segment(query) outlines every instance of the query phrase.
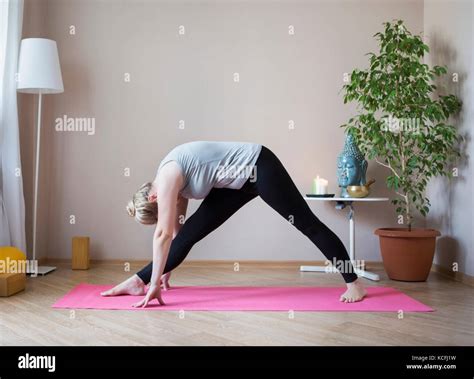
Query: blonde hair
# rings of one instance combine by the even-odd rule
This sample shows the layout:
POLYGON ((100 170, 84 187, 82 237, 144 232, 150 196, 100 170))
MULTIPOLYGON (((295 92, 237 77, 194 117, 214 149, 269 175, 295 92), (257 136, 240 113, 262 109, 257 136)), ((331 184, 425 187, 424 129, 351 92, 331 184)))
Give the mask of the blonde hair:
POLYGON ((151 225, 157 223, 158 209, 157 202, 150 202, 148 199, 149 194, 152 187, 152 183, 148 182, 143 184, 133 196, 132 200, 128 204, 126 208, 129 215, 135 218, 135 220, 142 224, 151 225))

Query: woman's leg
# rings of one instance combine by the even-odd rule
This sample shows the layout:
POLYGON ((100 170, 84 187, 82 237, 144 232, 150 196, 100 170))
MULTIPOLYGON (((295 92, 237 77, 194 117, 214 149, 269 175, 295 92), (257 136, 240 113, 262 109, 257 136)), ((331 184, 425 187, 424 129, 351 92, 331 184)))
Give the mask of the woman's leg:
POLYGON ((244 187, 244 190, 255 192, 269 205, 310 239, 332 263, 336 263, 347 269, 340 271, 346 283, 354 282, 357 278, 352 266, 349 256, 341 240, 324 224, 315 216, 302 196, 286 170, 276 155, 264 146, 260 155, 256 163, 256 182, 251 185, 249 181, 244 187))
MULTIPOLYGON (((244 205, 257 196, 256 194, 230 189, 220 189, 214 188, 204 200, 196 211, 184 224, 177 235, 172 241, 169 254, 165 268, 164 273, 170 272, 180 264, 186 257, 193 246, 198 242, 220 226, 244 205)), ((152 271, 152 262, 137 273, 137 276, 146 284, 150 282, 152 271)))
MULTIPOLYGON (((164 273, 169 272, 178 266, 186 257, 193 245, 209 234, 221 225, 239 209, 248 202, 258 195, 238 190, 226 189, 216 189, 215 187, 203 201, 196 212, 187 220, 180 230, 177 236, 172 241, 169 254, 165 268, 164 273)), ((145 292, 145 286, 151 280, 152 270, 152 263, 150 263, 136 274, 109 290, 102 293, 103 296, 132 295, 143 295, 145 292)))

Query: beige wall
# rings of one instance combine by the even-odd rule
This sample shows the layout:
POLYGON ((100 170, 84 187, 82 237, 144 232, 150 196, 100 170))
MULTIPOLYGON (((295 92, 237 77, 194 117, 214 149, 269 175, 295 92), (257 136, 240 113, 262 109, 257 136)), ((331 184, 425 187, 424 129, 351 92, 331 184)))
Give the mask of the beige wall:
MULTIPOLYGON (((343 130, 337 127, 350 117, 353 107, 343 105, 340 90, 344 73, 366 64, 365 53, 377 49, 372 35, 381 29, 382 21, 403 18, 414 33, 423 30, 423 1, 385 1, 233 2, 79 1, 44 0, 39 10, 36 1, 27 0, 25 20, 42 19, 25 25, 24 37, 43 36, 58 40, 65 90, 64 94, 47 96, 44 103, 40 230, 40 253, 42 257, 70 258, 71 236, 88 234, 92 242, 92 257, 96 259, 144 259, 151 256, 151 228, 138 225, 126 215, 124 206, 138 185, 152 178, 160 160, 168 150, 177 144, 192 140, 247 140, 265 144, 278 154, 303 194, 309 191, 312 178, 318 174, 330 180, 331 190, 336 191, 335 160, 343 145, 343 130), (63 116, 96 118, 96 134, 54 132, 54 119, 63 116), (186 35, 178 36, 178 25, 185 25, 186 35), (295 25, 295 36, 288 35, 288 25, 295 25), (123 82, 124 73, 131 73, 131 83, 123 82), (233 82, 233 72, 240 73, 240 83, 233 82), (288 120, 295 120, 295 130, 288 130, 288 120), (124 168, 131 168, 131 177, 123 177, 124 168), (69 224, 69 215, 76 215, 76 225, 69 224), (76 27, 76 35, 69 35, 70 24, 76 27), (178 129, 179 120, 185 120, 185 130, 178 129)), ((221 228, 194 248, 190 257, 194 259, 235 259, 312 260, 324 258, 308 241, 258 198, 239 212, 221 228)), ((380 260, 378 242, 372 231, 378 227, 395 225, 396 220, 391 205, 361 205, 357 214, 358 258, 380 260)), ((312 203, 313 211, 346 241, 348 237, 346 213, 334 210, 330 204, 312 203)), ((26 114, 34 111, 31 98, 21 94, 24 161, 30 160, 32 118, 26 114)), ((368 176, 378 179, 373 195, 386 195, 383 171, 371 163, 368 176)), ((25 176, 31 176, 31 164, 25 162, 25 176)), ((191 202, 190 213, 200 204, 191 202)), ((27 200, 32 188, 27 182, 27 200)))
POLYGON ((425 2, 424 11, 424 27, 427 40, 431 47, 431 53, 428 61, 432 64, 448 65, 450 76, 440 82, 438 87, 455 94, 463 100, 463 108, 461 113, 455 121, 459 126, 459 130, 466 138, 462 148, 464 155, 458 166, 459 176, 451 181, 444 179, 437 179, 432 182, 428 192, 429 197, 433 199, 433 206, 427 221, 429 226, 437 228, 442 232, 442 236, 438 241, 436 263, 448 269, 452 268, 452 263, 458 263, 460 271, 470 275, 474 275, 474 256, 473 217, 474 203, 473 180, 474 170, 473 159, 474 155, 473 134, 474 112, 474 92, 473 33, 474 9, 473 2, 466 0, 447 1, 430 0, 425 2), (459 77, 459 82, 452 82, 452 73, 457 73, 459 77))

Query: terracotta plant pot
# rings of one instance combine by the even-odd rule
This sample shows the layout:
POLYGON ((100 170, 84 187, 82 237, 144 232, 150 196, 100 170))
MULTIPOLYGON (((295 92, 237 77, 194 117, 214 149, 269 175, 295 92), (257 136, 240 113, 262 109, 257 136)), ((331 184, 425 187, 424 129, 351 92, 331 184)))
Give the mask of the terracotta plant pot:
POLYGON ((439 231, 432 229, 415 228, 410 231, 406 228, 379 228, 374 233, 379 236, 380 246, 384 267, 390 279, 394 280, 415 282, 418 281, 425 281, 428 277, 432 264, 436 245, 436 237, 441 235, 439 231))

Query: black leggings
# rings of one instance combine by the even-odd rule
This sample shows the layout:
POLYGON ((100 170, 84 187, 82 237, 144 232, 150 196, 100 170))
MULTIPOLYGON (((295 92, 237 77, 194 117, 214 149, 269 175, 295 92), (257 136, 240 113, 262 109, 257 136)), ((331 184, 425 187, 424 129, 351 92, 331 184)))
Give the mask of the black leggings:
MULTIPOLYGON (((293 181, 280 161, 273 152, 263 146, 260 154, 256 162, 256 180, 249 179, 240 190, 220 188, 222 189, 213 188, 194 214, 186 221, 172 242, 164 273, 170 272, 183 262, 193 246, 221 225, 246 203, 258 196, 288 221, 292 222, 294 226, 311 240, 331 262, 345 269, 340 271, 346 283, 354 282, 357 278, 344 245, 334 232, 333 232, 315 216, 302 196, 293 181)), ((150 283, 152 272, 152 262, 137 273, 145 284, 150 283)))

